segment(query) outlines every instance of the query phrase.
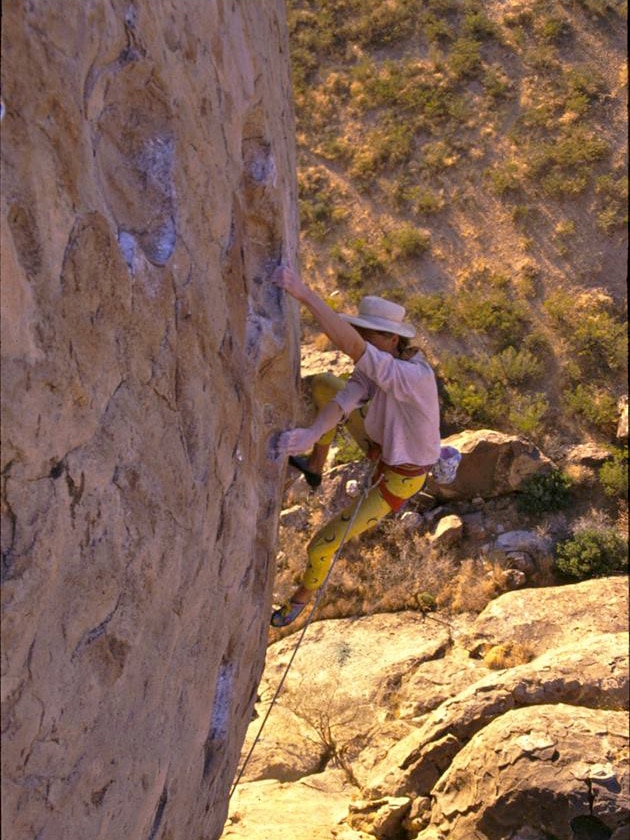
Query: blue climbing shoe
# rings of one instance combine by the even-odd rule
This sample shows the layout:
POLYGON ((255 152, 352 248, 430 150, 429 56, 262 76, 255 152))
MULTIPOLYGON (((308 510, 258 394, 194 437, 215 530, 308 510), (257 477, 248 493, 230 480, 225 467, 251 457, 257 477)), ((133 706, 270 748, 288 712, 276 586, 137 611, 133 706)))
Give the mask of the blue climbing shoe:
POLYGON ((290 456, 288 460, 290 465, 301 472, 304 476, 308 484, 314 489, 320 486, 322 481, 322 474, 314 472, 308 469, 307 463, 308 463, 306 458, 297 456, 290 456))
POLYGON ((306 606, 308 602, 297 602, 289 600, 282 606, 273 612, 271 618, 271 626, 278 628, 284 627, 296 620, 306 606))

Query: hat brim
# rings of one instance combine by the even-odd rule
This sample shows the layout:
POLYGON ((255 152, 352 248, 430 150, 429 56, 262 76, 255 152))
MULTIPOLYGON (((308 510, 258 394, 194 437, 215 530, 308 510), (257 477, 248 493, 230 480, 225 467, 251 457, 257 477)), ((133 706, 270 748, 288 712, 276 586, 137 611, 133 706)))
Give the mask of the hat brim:
POLYGON ((394 323, 388 320, 375 317, 366 317, 350 316, 341 314, 342 319, 353 325, 377 331, 390 333, 408 338, 413 338, 416 334, 415 328, 410 324, 402 322, 400 323, 394 323))

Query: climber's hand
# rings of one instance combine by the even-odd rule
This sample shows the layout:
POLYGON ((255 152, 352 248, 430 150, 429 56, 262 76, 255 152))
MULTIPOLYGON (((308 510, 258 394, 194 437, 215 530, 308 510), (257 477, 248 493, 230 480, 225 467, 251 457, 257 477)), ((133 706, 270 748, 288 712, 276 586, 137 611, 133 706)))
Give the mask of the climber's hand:
POLYGON ((285 265, 280 265, 275 270, 271 276, 271 282, 275 284, 297 300, 302 301, 308 292, 308 288, 305 283, 301 280, 300 275, 291 266, 285 265))
POLYGON ((279 455, 296 455, 310 451, 315 443, 318 439, 319 435, 309 428, 298 428, 286 431, 280 434, 277 444, 277 450, 279 455))

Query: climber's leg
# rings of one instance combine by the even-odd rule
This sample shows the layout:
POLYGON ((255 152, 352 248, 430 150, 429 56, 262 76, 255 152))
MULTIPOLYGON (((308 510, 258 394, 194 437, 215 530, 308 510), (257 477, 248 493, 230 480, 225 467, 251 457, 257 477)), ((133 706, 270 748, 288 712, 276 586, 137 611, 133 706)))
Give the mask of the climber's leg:
POLYGON ((328 573, 332 559, 342 543, 376 526, 388 513, 399 508, 410 498, 423 488, 426 478, 426 474, 415 476, 400 475, 386 466, 379 483, 371 488, 367 495, 354 502, 320 529, 311 540, 307 549, 308 561, 301 588, 293 596, 300 601, 305 594, 314 592, 322 585, 328 573), (360 506, 351 526, 348 530, 348 524, 352 519, 357 505, 360 506))

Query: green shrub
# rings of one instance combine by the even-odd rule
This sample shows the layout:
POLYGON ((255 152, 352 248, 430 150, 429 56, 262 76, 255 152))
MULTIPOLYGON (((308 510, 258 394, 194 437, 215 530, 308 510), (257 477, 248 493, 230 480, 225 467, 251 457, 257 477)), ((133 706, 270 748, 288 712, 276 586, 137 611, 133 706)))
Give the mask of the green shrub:
POLYGON ((517 27, 527 26, 531 25, 534 19, 534 13, 532 9, 528 8, 517 9, 516 11, 507 11, 503 16, 504 25, 510 28, 517 27))
POLYGON ((365 7, 355 4, 352 14, 348 15, 346 24, 343 28, 343 33, 348 40, 355 42, 364 47, 379 47, 396 44, 414 34, 416 27, 416 11, 406 3, 388 3, 386 4, 371 4, 365 7))
POLYGON ((410 224, 403 224, 387 233, 383 238, 383 246, 392 259, 407 259, 419 256, 426 251, 430 249, 430 236, 425 231, 421 230, 410 224))
POLYGON ((490 289, 486 292, 471 291, 459 293, 456 311, 458 322, 451 325, 456 335, 465 335, 470 330, 486 334, 498 349, 519 343, 523 336, 527 322, 527 317, 524 307, 518 302, 513 300, 505 293, 499 290, 490 289))
POLYGON ((618 533, 612 529, 586 529, 557 544, 556 550, 556 565, 559 571, 567 576, 581 580, 594 577, 604 576, 627 570, 628 566, 628 545, 626 540, 618 533))
POLYGON ((558 74, 561 70, 561 65, 558 59, 557 52, 554 45, 548 42, 542 42, 526 52, 526 60, 534 70, 542 74, 558 74))
POLYGON ((517 225, 525 225, 537 212, 537 208, 526 204, 516 204, 511 209, 510 214, 513 222, 517 225))
POLYGON ((597 226, 606 233, 611 233, 615 228, 627 226, 628 218, 627 212, 622 215, 619 211, 619 207, 608 205, 598 212, 597 217, 597 226))
POLYGON ((441 196, 421 186, 409 183, 408 179, 404 176, 392 183, 388 190, 389 195, 398 211, 405 206, 418 216, 436 213, 443 209, 445 201, 441 196))
POLYGON ((383 119, 376 128, 367 133, 364 143, 354 152, 349 172, 354 177, 365 181, 373 178, 386 166, 405 162, 411 153, 413 144, 414 134, 413 126, 403 123, 383 119))
MULTIPOLYGON (((540 179, 545 193, 553 197, 581 194, 588 185, 592 172, 591 164, 604 158, 610 153, 610 147, 607 142, 579 125, 571 125, 550 140, 535 142, 530 142, 527 154, 527 174, 530 179, 540 179)), ((551 109, 551 120, 556 120, 551 109)))
POLYGON ((385 271, 384 255, 381 249, 370 244, 365 239, 357 238, 349 241, 345 249, 336 248, 330 253, 342 264, 337 269, 337 277, 340 283, 357 289, 369 279, 381 274, 385 271))
POLYGON ((423 591, 416 596, 416 598, 419 610, 424 613, 429 612, 434 612, 437 608, 437 604, 436 599, 433 594, 427 591, 423 591))
POLYGON ((301 228, 309 236, 317 240, 323 240, 335 226, 347 218, 348 211, 339 200, 326 174, 320 170, 311 169, 304 172, 300 172, 298 178, 298 193, 301 228))
POLYGON ((627 359, 627 321, 616 311, 614 303, 610 298, 585 295, 578 297, 567 292, 560 290, 550 294, 543 305, 554 326, 564 338, 569 348, 578 358, 581 364, 592 372, 601 374, 602 368, 612 371, 624 371, 627 359))
POLYGON ((496 100, 511 96, 513 92, 513 84, 507 76, 501 67, 489 67, 485 70, 482 81, 485 91, 487 95, 496 100))
POLYGON ((606 87, 606 83, 592 66, 580 67, 571 67, 566 70, 563 77, 566 95, 565 110, 581 113, 583 104, 586 100, 587 106, 599 99, 606 87))
POLYGON ((526 349, 517 349, 512 346, 508 347, 496 354, 489 357, 485 355, 481 358, 481 365, 478 372, 485 377, 487 381, 513 385, 521 384, 529 380, 537 378, 542 374, 544 367, 543 362, 526 349))
POLYGON ((315 75, 320 64, 318 54, 329 54, 334 51, 336 36, 333 16, 327 10, 321 10, 316 13, 310 11, 293 9, 290 5, 287 17, 292 48, 291 53, 292 77, 295 94, 303 94, 315 75))
POLYGON ((581 194, 587 188, 589 177, 589 172, 569 173, 559 167, 555 167, 541 179, 541 183, 545 194, 554 198, 560 198, 568 196, 576 196, 581 194))
POLYGON ((496 33, 496 29, 495 25, 489 17, 481 10, 468 10, 465 15, 462 24, 462 31, 467 35, 473 38, 481 40, 494 36, 496 33))
POLYGON ((526 480, 521 487, 518 497, 517 506, 520 512, 530 514, 536 514, 557 511, 567 507, 571 501, 571 481, 567 475, 560 470, 554 469, 549 472, 537 474, 526 480))
POLYGON ((479 74, 482 68, 480 46, 477 40, 469 36, 463 36, 456 39, 452 44, 448 59, 448 67, 455 79, 459 80, 473 77, 479 74))
POLYGON ((421 154, 421 159, 423 168, 435 171, 440 171, 448 168, 454 164, 458 159, 458 155, 454 153, 452 146, 446 141, 441 140, 427 143, 422 147, 421 154))
POLYGON ((613 456, 611 460, 605 462, 599 469, 599 478, 606 495, 626 499, 628 495, 628 448, 627 445, 623 448, 615 448, 613 451, 613 456))
POLYGON ((488 391, 483 385, 473 382, 463 382, 455 380, 445 383, 445 395, 449 409, 448 414, 452 419, 461 423, 471 422, 485 422, 490 419, 488 415, 489 399, 488 391))
POLYGON ((563 393, 563 398, 565 405, 569 411, 587 421, 605 434, 611 434, 617 424, 617 401, 609 391, 590 383, 585 384, 579 383, 575 387, 566 389, 563 393))
MULTIPOLYGON (((627 3, 616 0, 575 0, 579 5, 583 6, 586 11, 594 15, 601 17, 607 17, 610 13, 614 13, 620 17, 624 17, 627 13, 627 3)), ((614 21, 611 21, 611 25, 614 25, 614 21)))
POLYGON ((567 37, 571 31, 571 27, 569 21, 565 18, 552 16, 542 17, 536 26, 537 32, 542 40, 551 43, 555 43, 567 37))
POLYGON ((489 179, 492 191, 497 195, 502 196, 507 192, 519 190, 522 185, 522 180, 519 165, 514 161, 507 161, 487 170, 485 174, 489 179))
POLYGON ((516 393, 511 395, 509 403, 508 419, 511 425, 520 433, 530 438, 536 439, 543 431, 543 422, 549 410, 549 402, 543 393, 516 393))
POLYGON ((595 187, 600 203, 600 208, 597 214, 597 223, 599 228, 610 234, 617 228, 626 226, 628 222, 628 178, 623 172, 615 176, 611 174, 602 175, 596 179, 595 187))
POLYGON ((443 17, 430 13, 423 15, 421 29, 424 35, 430 43, 440 44, 453 39, 456 36, 453 28, 443 17))
POLYGON ((451 309, 448 298, 444 295, 436 293, 434 294, 421 294, 411 295, 405 302, 409 316, 413 320, 418 322, 425 328, 433 332, 438 332, 442 330, 447 326, 451 309))

